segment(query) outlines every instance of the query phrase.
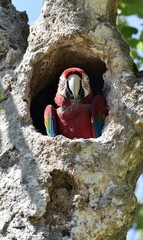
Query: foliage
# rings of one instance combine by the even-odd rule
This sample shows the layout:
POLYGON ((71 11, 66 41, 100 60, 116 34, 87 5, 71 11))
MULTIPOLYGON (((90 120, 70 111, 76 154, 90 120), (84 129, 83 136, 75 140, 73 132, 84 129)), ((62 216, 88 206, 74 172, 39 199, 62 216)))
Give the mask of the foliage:
POLYGON ((4 93, 0 92, 0 102, 2 102, 5 98, 4 93))
POLYGON ((139 203, 138 202, 137 212, 136 210, 135 224, 135 228, 138 232, 141 240, 142 238, 143 240, 143 204, 139 203))
MULTIPOLYGON (((121 33, 125 41, 129 44, 130 48, 130 53, 135 62, 140 69, 143 68, 143 0, 123 0, 119 5, 119 12, 117 21, 117 25, 118 29, 121 33), (129 18, 134 15, 134 22, 130 23, 129 18), (140 22, 142 18, 142 23, 140 26, 138 23, 140 19, 140 22)), ((134 229, 138 232, 140 240, 143 240, 143 203, 138 203, 138 205, 135 218, 135 224, 133 224, 134 229)))
POLYGON ((138 204, 137 212, 136 217, 136 221, 137 227, 135 228, 139 229, 143 229, 143 205, 142 204, 138 204))
POLYGON ((135 21, 138 19, 143 19, 143 0, 125 0, 127 1, 122 1, 119 6, 119 13, 117 21, 118 30, 120 31, 124 39, 130 46, 130 52, 131 56, 134 60, 139 68, 141 68, 141 66, 143 63, 143 29, 143 22, 142 20, 142 24, 137 26, 137 23, 135 27, 130 24, 128 20, 128 17, 131 16, 135 16, 135 21))

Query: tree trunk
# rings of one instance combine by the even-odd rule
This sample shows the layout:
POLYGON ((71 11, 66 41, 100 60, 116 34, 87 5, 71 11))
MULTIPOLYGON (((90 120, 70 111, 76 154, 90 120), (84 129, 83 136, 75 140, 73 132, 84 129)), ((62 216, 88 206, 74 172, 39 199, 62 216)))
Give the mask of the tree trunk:
POLYGON ((0 166, 1 173, 0 236, 3 240, 7 239, 66 240, 103 240, 124 240, 128 229, 133 222, 136 201, 133 190, 137 179, 143 168, 143 97, 143 79, 136 76, 134 72, 133 62, 129 54, 129 47, 123 40, 117 30, 115 25, 118 0, 61 0, 45 1, 40 17, 30 28, 30 33, 26 50, 28 30, 26 14, 17 12, 9 0, 0 0, 0 13, 2 17, 0 21, 0 56, 1 60, 0 67, 1 87, 0 91, 4 96, 1 103, 0 116, 1 155, 0 166), (96 139, 75 139, 71 140, 61 135, 52 138, 45 135, 45 130, 43 120, 43 111, 47 104, 52 103, 57 89, 58 79, 63 70, 73 66, 80 67, 88 74, 94 95, 99 94, 103 90, 107 100, 109 112, 105 122, 102 136, 96 139))

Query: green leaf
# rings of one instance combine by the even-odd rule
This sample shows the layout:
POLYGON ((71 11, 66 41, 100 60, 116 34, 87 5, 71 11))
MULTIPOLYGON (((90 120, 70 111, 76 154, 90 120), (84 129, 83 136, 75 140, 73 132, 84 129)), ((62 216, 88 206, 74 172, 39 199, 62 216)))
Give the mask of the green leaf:
POLYGON ((132 48, 136 48, 139 41, 137 41, 139 40, 134 38, 130 38, 128 39, 127 40, 127 41, 132 48))
POLYGON ((131 50, 130 53, 130 54, 133 59, 137 59, 138 57, 138 55, 136 51, 131 50))
POLYGON ((142 204, 138 204, 137 210, 136 213, 136 229, 143 229, 143 205, 142 204))
POLYGON ((136 28, 128 26, 124 26, 122 29, 122 34, 127 38, 131 37, 133 34, 137 34, 138 32, 138 30, 136 28))
POLYGON ((142 31, 140 36, 140 40, 143 41, 143 31, 142 31))
POLYGON ((5 98, 4 93, 0 92, 0 102, 2 102, 5 98))
POLYGON ((137 45, 137 49, 139 50, 143 50, 143 42, 139 41, 137 45))

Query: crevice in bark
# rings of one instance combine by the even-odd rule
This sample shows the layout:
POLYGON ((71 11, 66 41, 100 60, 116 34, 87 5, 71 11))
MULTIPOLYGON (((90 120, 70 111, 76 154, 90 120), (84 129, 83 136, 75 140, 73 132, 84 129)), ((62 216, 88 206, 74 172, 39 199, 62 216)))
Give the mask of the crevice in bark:
POLYGON ((50 197, 51 201, 47 204, 46 212, 44 215, 46 225, 50 231, 49 238, 52 239, 64 239, 61 237, 70 237, 70 230, 71 224, 70 222, 72 218, 74 208, 72 207, 73 205, 73 200, 75 195, 77 191, 77 187, 74 178, 69 174, 60 170, 54 170, 51 174, 53 185, 52 192, 51 190, 50 197))

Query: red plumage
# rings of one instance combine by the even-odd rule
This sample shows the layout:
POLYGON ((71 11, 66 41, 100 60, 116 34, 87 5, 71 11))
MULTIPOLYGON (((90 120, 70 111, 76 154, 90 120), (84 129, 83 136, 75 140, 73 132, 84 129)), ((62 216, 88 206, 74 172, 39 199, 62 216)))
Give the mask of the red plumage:
POLYGON ((46 107, 44 115, 46 129, 49 136, 54 136, 58 134, 61 134, 71 139, 76 138, 87 138, 100 137, 105 118, 107 114, 105 97, 101 95, 93 96, 89 83, 89 80, 86 74, 81 69, 77 68, 70 68, 65 70, 61 76, 60 79, 57 93, 55 97, 55 102, 59 107, 52 112, 53 116, 51 118, 51 106, 49 105, 46 107), (46 123, 48 118, 52 126, 50 127, 46 123), (57 125, 53 130, 53 126, 57 125), (78 92, 77 87, 80 87, 78 92), (75 90, 76 94, 73 94, 75 90))
POLYGON ((91 104, 80 104, 82 103, 75 105, 71 105, 63 109, 59 108, 57 110, 57 121, 59 133, 60 133, 67 137, 72 139, 76 137, 77 138, 89 138, 93 137, 92 127, 91 118, 91 104))

